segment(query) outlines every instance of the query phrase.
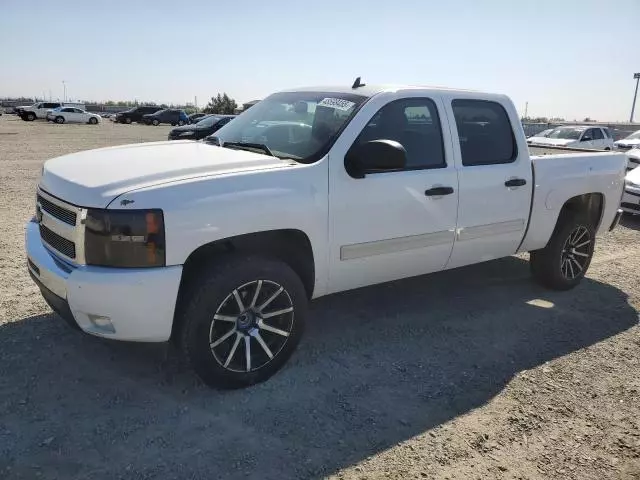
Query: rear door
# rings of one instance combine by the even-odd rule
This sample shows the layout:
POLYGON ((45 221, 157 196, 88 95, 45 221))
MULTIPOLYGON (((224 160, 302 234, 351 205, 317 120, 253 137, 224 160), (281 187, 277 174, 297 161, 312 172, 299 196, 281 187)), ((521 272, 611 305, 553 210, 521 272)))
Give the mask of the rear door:
POLYGON ((606 147, 605 137, 601 129, 599 128, 592 128, 594 129, 590 129, 593 131, 592 136, 592 144, 593 148, 600 149, 604 149, 605 145, 606 147))
POLYGON ((524 134, 514 135, 513 126, 520 125, 517 115, 510 101, 502 99, 494 100, 481 100, 470 98, 461 98, 451 95, 447 104, 448 115, 452 119, 450 128, 455 129, 457 138, 454 144, 459 184, 459 199, 455 242, 447 269, 503 257, 515 253, 524 235, 529 214, 533 188, 531 165, 524 134))

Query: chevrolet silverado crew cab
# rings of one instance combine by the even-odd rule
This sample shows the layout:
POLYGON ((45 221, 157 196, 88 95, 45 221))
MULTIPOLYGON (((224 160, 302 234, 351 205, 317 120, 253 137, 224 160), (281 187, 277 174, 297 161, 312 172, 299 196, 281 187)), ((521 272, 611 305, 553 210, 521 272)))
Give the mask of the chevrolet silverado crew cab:
POLYGON ((118 340, 160 342, 174 339, 198 375, 211 386, 239 387, 265 380, 284 365, 303 335, 308 300, 336 292, 491 260, 529 251, 532 276, 548 288, 565 290, 576 286, 585 275, 593 254, 596 234, 607 232, 619 219, 626 161, 625 153, 599 152, 531 156, 514 104, 504 95, 438 88, 364 86, 357 80, 353 86, 287 90, 271 95, 217 131, 213 142, 170 141, 105 148, 66 155, 45 162, 37 190, 36 215, 26 226, 27 268, 51 307, 74 326, 90 334, 118 340), (307 124, 293 135, 290 129, 256 128, 257 125, 307 124))
POLYGON ((22 106, 17 108, 16 110, 21 118, 25 121, 33 121, 37 119, 46 119, 47 113, 54 109, 64 107, 72 107, 84 110, 85 108, 84 104, 75 103, 45 102, 39 102, 29 106, 22 106))

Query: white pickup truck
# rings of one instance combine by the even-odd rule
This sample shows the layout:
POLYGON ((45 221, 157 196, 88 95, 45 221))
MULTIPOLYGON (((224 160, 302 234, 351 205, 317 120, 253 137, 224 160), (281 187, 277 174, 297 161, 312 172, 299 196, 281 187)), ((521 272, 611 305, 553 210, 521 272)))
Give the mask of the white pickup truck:
POLYGON ((34 105, 16 107, 15 110, 24 121, 33 121, 37 119, 47 119, 47 113, 54 109, 62 107, 74 107, 83 110, 85 109, 84 104, 69 102, 62 103, 58 102, 39 102, 32 104, 34 105))
POLYGON ((626 161, 624 153, 588 152, 531 157, 515 107, 506 96, 440 88, 363 86, 358 80, 352 87, 296 89, 273 94, 217 131, 211 142, 174 141, 112 147, 66 155, 45 163, 37 190, 36 216, 26 225, 27 268, 53 310, 86 333, 119 340, 161 342, 174 338, 199 376, 209 385, 232 387, 249 385, 267 379, 286 363, 302 336, 309 299, 359 287, 491 260, 521 252, 531 252, 531 270, 536 281, 559 291, 577 286, 590 265, 596 236, 613 228, 619 219, 626 161), (306 124, 292 131, 291 124, 306 124), (287 128, 273 128, 280 121, 287 128))

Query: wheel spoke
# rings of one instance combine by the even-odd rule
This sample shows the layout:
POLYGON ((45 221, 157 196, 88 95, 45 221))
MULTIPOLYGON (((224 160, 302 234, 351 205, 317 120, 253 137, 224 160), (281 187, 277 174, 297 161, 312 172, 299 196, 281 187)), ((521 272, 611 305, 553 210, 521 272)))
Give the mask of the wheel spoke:
POLYGON ((284 291, 284 287, 281 287, 270 297, 261 305, 257 308, 258 311, 262 311, 265 308, 274 300, 284 291))
POLYGON ((251 303, 250 307, 255 307, 256 302, 260 293, 263 281, 261 280, 260 279, 257 283, 256 289, 251 303))
POLYGON ((582 228, 579 228, 576 233, 571 243, 573 244, 579 242, 584 236, 584 235, 588 233, 586 229, 582 228))
POLYGON ((288 313, 293 311, 293 307, 288 307, 290 308, 286 308, 272 312, 268 313, 265 313, 261 315, 263 319, 265 319, 288 313))
POLYGON ((214 342, 210 344, 210 347, 213 348, 219 345, 232 336, 236 332, 235 328, 233 328, 229 330, 229 331, 214 342))
POLYGON ((252 335, 263 349, 269 358, 269 359, 273 359, 273 354, 267 345, 258 331, 255 331, 252 335))
POLYGON ((286 337, 288 337, 290 333, 267 324, 261 319, 258 323, 258 327, 263 330, 286 337))
POLYGON ((573 253, 575 255, 577 255, 581 257, 587 257, 590 255, 583 253, 579 252, 574 250, 573 253))
POLYGON ((215 314, 214 316, 214 320, 217 320, 229 322, 236 322, 237 318, 233 316, 229 316, 225 315, 215 314))
POLYGON ((571 257, 570 257, 572 262, 575 263, 575 264, 578 269, 578 273, 581 273, 583 270, 582 266, 580 264, 575 258, 571 257))
POLYGON ((244 337, 245 343, 246 368, 246 370, 248 373, 251 369, 251 350, 250 341, 251 337, 248 335, 244 337))
POLYGON ((235 298, 237 304, 239 308, 239 311, 240 313, 244 312, 245 308, 241 298, 237 289, 233 291, 233 294, 235 298))
POLYGON ((575 249, 580 248, 587 245, 591 243, 591 240, 589 239, 584 242, 578 245, 575 245, 573 248, 575 249))
POLYGON ((568 277, 568 271, 567 262, 568 262, 567 258, 562 259, 561 268, 562 274, 566 277, 568 277))
POLYGON ((571 272, 571 279, 575 278, 575 272, 574 272, 572 264, 570 260, 568 260, 567 263, 569 268, 571 272))
POLYGON ((226 368, 229 364, 233 357, 235 353, 239 343, 240 343, 241 335, 240 333, 237 333, 236 339, 228 356, 225 362, 224 367, 226 368))

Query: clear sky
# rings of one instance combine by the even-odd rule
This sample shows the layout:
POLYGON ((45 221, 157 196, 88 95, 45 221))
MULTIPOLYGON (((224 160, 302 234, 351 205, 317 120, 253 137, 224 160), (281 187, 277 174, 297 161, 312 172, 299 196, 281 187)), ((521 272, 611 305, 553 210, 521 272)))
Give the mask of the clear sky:
POLYGON ((0 96, 63 96, 63 79, 72 100, 128 100, 191 103, 197 95, 199 106, 218 92, 226 92, 239 102, 260 98, 276 90, 305 85, 350 84, 357 75, 368 83, 400 83, 468 88, 507 93, 522 113, 528 100, 530 116, 560 116, 566 119, 628 120, 634 88, 633 72, 640 72, 640 0, 400 0, 392 1, 320 0, 221 1, 207 0, 116 0, 98 1, 76 0, 0 0, 0 96))

